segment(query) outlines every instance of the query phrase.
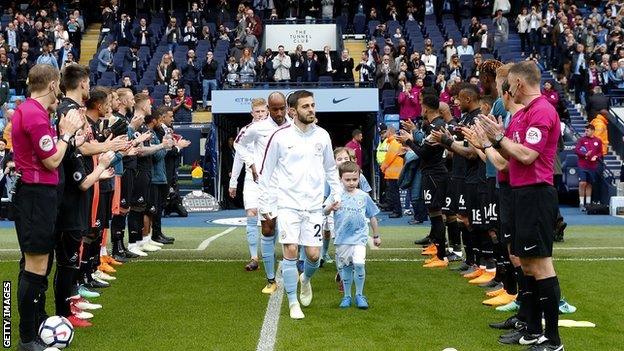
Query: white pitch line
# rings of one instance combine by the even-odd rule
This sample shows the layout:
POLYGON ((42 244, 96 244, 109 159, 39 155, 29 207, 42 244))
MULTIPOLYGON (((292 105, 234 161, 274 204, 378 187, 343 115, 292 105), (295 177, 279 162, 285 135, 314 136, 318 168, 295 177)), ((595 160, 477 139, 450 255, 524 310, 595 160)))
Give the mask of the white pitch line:
POLYGON ((195 250, 200 251, 202 251, 206 249, 210 244, 210 243, 223 236, 237 229, 237 227, 229 227, 229 228, 220 233, 217 234, 206 239, 202 242, 200 244, 195 250))
POLYGON ((282 286, 281 263, 279 263, 277 267, 276 277, 277 289, 270 297, 267 306, 256 350, 259 351, 273 351, 275 346, 280 314, 284 293, 282 286))

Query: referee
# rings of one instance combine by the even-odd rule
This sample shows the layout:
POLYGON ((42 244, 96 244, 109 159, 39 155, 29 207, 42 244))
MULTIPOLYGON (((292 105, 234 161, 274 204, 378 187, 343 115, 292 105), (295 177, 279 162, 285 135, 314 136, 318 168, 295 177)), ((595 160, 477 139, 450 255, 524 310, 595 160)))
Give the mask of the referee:
POLYGON ((20 267, 18 290, 18 301, 20 341, 18 350, 37 351, 47 348, 37 337, 37 327, 47 316, 44 309, 45 298, 45 290, 47 286, 48 264, 56 244, 54 230, 57 211, 57 187, 59 180, 57 168, 60 165, 69 143, 76 131, 82 127, 83 120, 77 110, 70 111, 58 124, 60 138, 51 122, 49 110, 54 110, 58 103, 57 97, 60 93, 59 84, 59 71, 50 65, 38 64, 31 69, 28 76, 30 97, 17 108, 13 117, 12 139, 16 168, 21 177, 17 183, 14 199, 16 213, 15 226, 22 256, 20 267))
POLYGON ((500 154, 509 160, 509 181, 512 188, 512 213, 514 217, 511 248, 514 255, 519 257, 525 277, 526 289, 522 301, 527 309, 527 325, 518 342, 525 345, 540 344, 537 350, 550 351, 564 350, 558 331, 558 319, 560 295, 560 286, 552 261, 554 231, 557 222, 558 204, 557 192, 553 186, 554 163, 560 131, 560 121, 556 111, 540 93, 541 72, 533 61, 526 61, 514 65, 508 73, 509 91, 515 103, 519 103, 525 106, 513 118, 506 131, 492 118, 482 118, 479 122, 500 154), (542 332, 542 313, 545 320, 545 326, 542 332))

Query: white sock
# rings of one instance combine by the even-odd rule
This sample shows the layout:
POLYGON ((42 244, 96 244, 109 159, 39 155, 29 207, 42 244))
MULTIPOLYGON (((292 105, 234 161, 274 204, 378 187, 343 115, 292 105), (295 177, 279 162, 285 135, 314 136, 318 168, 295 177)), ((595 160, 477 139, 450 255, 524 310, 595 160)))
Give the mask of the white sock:
POLYGON ((584 206, 585 204, 585 197, 581 196, 579 198, 579 202, 580 206, 584 206))
POLYGON ((107 249, 107 247, 105 246, 101 246, 100 252, 100 256, 108 256, 107 249))

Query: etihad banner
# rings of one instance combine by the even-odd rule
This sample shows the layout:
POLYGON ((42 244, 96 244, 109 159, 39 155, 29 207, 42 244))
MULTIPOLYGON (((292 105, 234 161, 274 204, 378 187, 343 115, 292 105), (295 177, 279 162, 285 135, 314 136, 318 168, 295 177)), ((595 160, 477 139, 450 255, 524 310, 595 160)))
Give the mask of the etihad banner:
MULTIPOLYGON (((309 89, 314 95, 317 112, 377 112, 379 108, 379 100, 378 96, 379 90, 376 88, 331 88, 327 89, 309 89)), ((286 96, 297 89, 254 90, 242 90, 235 89, 231 90, 217 90, 212 92, 212 113, 220 113, 224 114, 239 113, 249 113, 251 110, 251 100, 255 98, 262 98, 267 99, 270 93, 276 91, 280 91, 286 96)))
POLYGON ((283 45, 286 51, 293 52, 300 43, 303 47, 304 51, 310 49, 317 51, 323 51, 324 45, 329 45, 332 51, 336 51, 336 24, 267 24, 264 29, 265 35, 265 48, 270 48, 274 51, 277 51, 279 45, 283 45))

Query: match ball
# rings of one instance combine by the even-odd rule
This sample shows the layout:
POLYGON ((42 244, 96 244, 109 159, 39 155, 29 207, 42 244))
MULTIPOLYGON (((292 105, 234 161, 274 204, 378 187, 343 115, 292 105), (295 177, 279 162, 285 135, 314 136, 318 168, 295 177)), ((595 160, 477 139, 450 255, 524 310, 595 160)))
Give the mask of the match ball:
POLYGON ((39 328, 39 335, 41 339, 46 346, 62 349, 68 347, 72 342, 74 334, 74 329, 70 322, 65 317, 59 316, 51 316, 42 323, 39 328))
POLYGON ((458 351, 457 349, 453 348, 446 348, 441 351, 458 351))

